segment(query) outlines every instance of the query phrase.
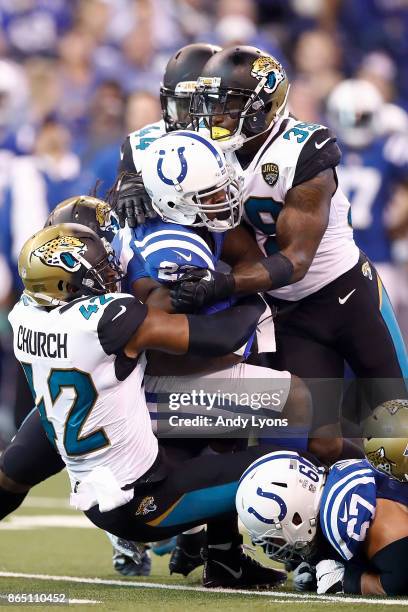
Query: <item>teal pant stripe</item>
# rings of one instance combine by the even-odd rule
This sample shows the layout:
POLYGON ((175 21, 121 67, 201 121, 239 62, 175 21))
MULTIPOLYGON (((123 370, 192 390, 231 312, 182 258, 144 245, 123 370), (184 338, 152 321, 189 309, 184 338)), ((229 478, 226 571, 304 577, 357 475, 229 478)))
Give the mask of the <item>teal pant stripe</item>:
POLYGON ((404 341, 390 301, 386 291, 382 286, 382 299, 381 314, 391 335, 396 351, 399 364, 404 378, 408 378, 408 357, 404 341))
POLYGON ((186 493, 177 505, 163 521, 157 527, 168 527, 184 523, 192 522, 198 520, 204 520, 223 513, 236 512, 235 497, 238 486, 238 481, 225 484, 193 491, 186 493))

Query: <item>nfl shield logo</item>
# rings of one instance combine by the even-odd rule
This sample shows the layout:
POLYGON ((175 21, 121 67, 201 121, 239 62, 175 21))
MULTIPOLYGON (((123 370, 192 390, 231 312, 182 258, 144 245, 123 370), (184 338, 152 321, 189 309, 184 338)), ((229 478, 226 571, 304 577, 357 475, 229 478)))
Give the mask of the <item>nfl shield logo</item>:
POLYGON ((279 177, 279 168, 277 164, 273 163, 266 163, 261 165, 261 169, 262 175, 266 183, 271 186, 275 185, 279 177))

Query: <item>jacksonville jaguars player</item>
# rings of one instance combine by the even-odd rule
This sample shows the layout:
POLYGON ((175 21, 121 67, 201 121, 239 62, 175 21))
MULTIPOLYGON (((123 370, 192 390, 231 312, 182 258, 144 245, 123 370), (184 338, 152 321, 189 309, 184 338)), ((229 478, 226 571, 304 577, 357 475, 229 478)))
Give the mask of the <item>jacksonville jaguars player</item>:
MULTIPOLYGON (((366 459, 341 461, 334 464, 328 473, 314 461, 290 451, 274 452, 256 461, 243 473, 237 493, 236 503, 239 516, 255 543, 261 546, 268 557, 280 561, 301 557, 316 566, 317 593, 347 593, 381 595, 408 595, 408 572, 405 560, 408 552, 408 473, 404 452, 408 439, 396 454, 395 439, 383 438, 380 442, 394 459, 393 470, 387 473, 377 469, 366 459), (400 480, 393 476, 394 472, 400 480)), ((378 408, 376 417, 381 418, 388 409, 387 426, 393 418, 398 422, 391 426, 395 432, 404 420, 406 433, 408 426, 408 403, 392 401, 378 408)), ((300 567, 304 576, 313 571, 305 561, 300 567)))
MULTIPOLYGON (((227 275, 211 270, 190 272, 173 292, 173 305, 181 311, 192 309, 238 294, 265 291, 278 310, 276 322, 277 348, 273 363, 276 368, 289 370, 304 378, 343 379, 345 359, 357 377, 364 379, 372 394, 372 408, 388 399, 407 396, 403 379, 408 373, 406 349, 387 295, 373 265, 355 244, 349 220, 350 205, 337 183, 336 167, 341 157, 334 134, 324 126, 300 121, 288 115, 287 102, 289 83, 282 65, 259 49, 244 46, 224 49, 207 61, 192 97, 191 115, 201 124, 204 120, 211 137, 227 152, 229 160, 244 177, 245 219, 253 228, 265 258, 256 262, 242 264, 227 275), (395 386, 375 384, 382 378, 393 379, 395 386)), ((316 414, 314 438, 310 448, 317 453, 324 449, 334 460, 351 456, 337 426, 340 394, 333 384, 328 384, 319 403, 319 395, 314 393, 316 414)))
POLYGON ((129 134, 124 141, 121 148, 121 159, 119 167, 120 187, 117 198, 116 207, 121 227, 125 227, 125 219, 131 228, 144 223, 146 218, 155 217, 155 213, 149 207, 149 200, 143 186, 140 176, 141 166, 144 152, 153 141, 165 133, 180 129, 187 129, 191 123, 189 112, 191 95, 203 67, 212 56, 222 49, 218 46, 202 43, 195 43, 180 48, 169 60, 165 69, 160 90, 160 99, 162 111, 162 119, 156 123, 150 124, 129 134))
POLYGON ((175 354, 191 353, 217 356, 236 350, 248 338, 265 310, 265 303, 258 297, 248 298, 235 307, 207 316, 169 315, 161 310, 145 306, 132 296, 115 292, 123 273, 113 256, 113 249, 88 227, 76 224, 61 224, 43 229, 26 242, 19 257, 19 270, 25 291, 9 315, 14 335, 14 351, 23 368, 36 399, 43 426, 51 443, 63 458, 71 480, 71 503, 83 511, 98 526, 119 537, 139 541, 158 540, 208 521, 208 555, 205 567, 205 586, 216 586, 219 574, 218 567, 226 567, 230 585, 253 586, 260 585, 275 586, 285 580, 284 572, 265 567, 244 554, 239 540, 220 545, 218 531, 212 532, 212 522, 221 517, 234 521, 234 499, 239 473, 255 458, 264 452, 259 448, 225 456, 208 456, 178 463, 167 459, 152 431, 143 392, 144 350, 148 348, 168 351, 175 354))
POLYGON ((337 169, 340 186, 351 204, 350 213, 356 243, 376 265, 394 308, 398 313, 398 305, 404 302, 403 292, 407 290, 403 278, 392 261, 391 244, 384 217, 394 188, 408 179, 408 157, 403 153, 406 149, 406 135, 396 133, 382 135, 383 125, 382 116, 385 106, 385 102, 376 87, 369 82, 358 79, 348 79, 336 86, 327 100, 327 120, 336 132, 342 149, 342 160, 337 169))

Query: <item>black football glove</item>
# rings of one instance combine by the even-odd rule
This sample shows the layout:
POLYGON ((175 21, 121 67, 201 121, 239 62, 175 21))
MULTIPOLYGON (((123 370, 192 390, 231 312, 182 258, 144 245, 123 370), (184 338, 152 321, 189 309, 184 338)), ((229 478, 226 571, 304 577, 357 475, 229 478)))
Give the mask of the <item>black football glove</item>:
POLYGON ((203 306, 217 302, 227 298, 234 293, 235 285, 235 281, 232 274, 226 274, 206 269, 197 268, 188 272, 181 277, 179 281, 170 291, 172 306, 178 312, 194 312, 200 310, 203 306))
POLYGON ((151 199, 145 189, 141 174, 132 173, 126 172, 118 180, 116 184, 116 192, 114 195, 114 205, 112 206, 118 215, 119 223, 121 228, 125 227, 125 221, 127 221, 129 227, 134 228, 145 223, 147 219, 158 216, 152 206, 151 199))

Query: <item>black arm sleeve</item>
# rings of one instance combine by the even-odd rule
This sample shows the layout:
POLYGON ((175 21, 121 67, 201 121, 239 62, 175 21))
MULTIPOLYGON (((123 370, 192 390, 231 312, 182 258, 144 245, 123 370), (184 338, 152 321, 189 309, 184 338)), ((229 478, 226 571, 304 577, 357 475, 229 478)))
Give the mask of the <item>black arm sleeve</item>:
POLYGON ((255 330, 259 319, 265 310, 266 304, 260 296, 253 295, 240 300, 235 306, 211 315, 187 315, 189 326, 189 348, 188 353, 209 356, 221 356, 235 351, 244 344, 255 330))
POLYGON ((121 146, 121 160, 119 164, 118 173, 126 171, 128 172, 137 173, 138 171, 135 166, 132 153, 129 136, 127 136, 121 146))
POLYGON ((147 307, 132 296, 127 296, 115 299, 107 305, 101 318, 98 324, 97 331, 100 343, 105 353, 109 355, 114 354, 119 355, 124 347, 144 320, 147 314, 147 307))
POLYGON ((339 164, 341 157, 341 153, 336 141, 336 137, 332 131, 327 128, 317 131, 312 135, 304 146, 298 158, 292 188, 311 179, 322 171, 329 168, 333 168, 339 164))
POLYGON ((370 562, 375 572, 379 573, 381 583, 384 590, 387 595, 408 595, 408 567, 407 563, 408 553, 408 536, 395 541, 382 549, 373 556, 370 562))

